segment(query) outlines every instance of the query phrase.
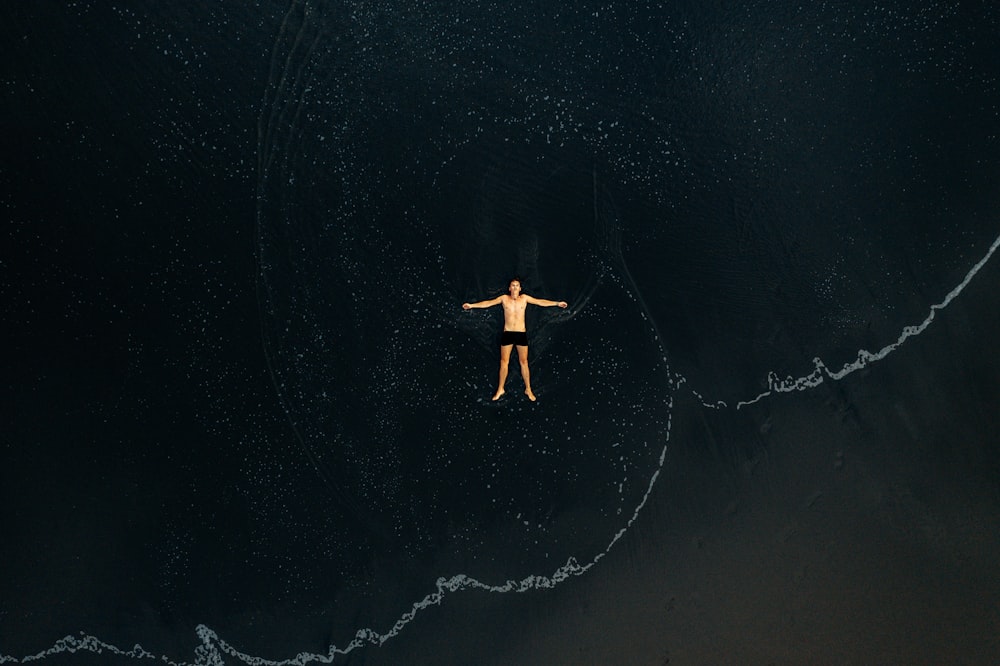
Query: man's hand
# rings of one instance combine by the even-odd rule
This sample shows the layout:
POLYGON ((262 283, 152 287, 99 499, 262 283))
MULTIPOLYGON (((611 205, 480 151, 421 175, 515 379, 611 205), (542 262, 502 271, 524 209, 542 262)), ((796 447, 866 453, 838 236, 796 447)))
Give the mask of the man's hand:
POLYGON ((470 310, 472 307, 470 303, 463 303, 462 305, 462 309, 465 310, 470 310))
POLYGON ((557 303, 557 306, 564 309, 568 307, 568 303, 564 301, 561 301, 557 303))

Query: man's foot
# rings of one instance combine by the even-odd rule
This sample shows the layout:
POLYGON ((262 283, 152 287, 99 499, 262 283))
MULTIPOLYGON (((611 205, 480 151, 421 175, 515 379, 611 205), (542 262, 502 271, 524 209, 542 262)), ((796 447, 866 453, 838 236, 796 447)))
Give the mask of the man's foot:
POLYGON ((493 395, 492 401, 496 401, 505 393, 505 389, 499 389, 494 396, 493 395))
POLYGON ((536 397, 530 389, 525 389, 525 394, 526 394, 530 401, 534 402, 536 401, 536 397))

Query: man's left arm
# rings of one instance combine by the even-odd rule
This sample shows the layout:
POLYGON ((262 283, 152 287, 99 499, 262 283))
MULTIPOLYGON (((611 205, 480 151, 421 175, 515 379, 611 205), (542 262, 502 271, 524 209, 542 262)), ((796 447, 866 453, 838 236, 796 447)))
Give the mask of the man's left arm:
POLYGON ((565 308, 569 305, 564 301, 555 301, 544 299, 538 299, 525 294, 525 298, 528 303, 544 307, 548 307, 557 306, 561 308, 565 308))

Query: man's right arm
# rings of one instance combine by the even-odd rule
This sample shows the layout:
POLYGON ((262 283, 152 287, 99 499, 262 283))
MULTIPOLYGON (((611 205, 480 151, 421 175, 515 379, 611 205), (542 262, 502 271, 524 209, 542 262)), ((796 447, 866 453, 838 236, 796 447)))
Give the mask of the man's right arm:
POLYGON ((474 303, 465 303, 461 306, 464 310, 486 308, 502 303, 502 296, 498 297, 493 299, 481 301, 474 303))

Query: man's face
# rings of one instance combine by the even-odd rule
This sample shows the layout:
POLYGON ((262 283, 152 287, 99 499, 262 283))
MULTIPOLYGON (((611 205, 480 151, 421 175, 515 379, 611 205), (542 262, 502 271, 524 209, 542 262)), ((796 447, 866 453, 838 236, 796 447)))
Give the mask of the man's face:
POLYGON ((520 292, 521 286, 518 280, 512 280, 509 285, 509 291, 512 296, 516 297, 520 292))

